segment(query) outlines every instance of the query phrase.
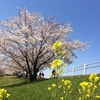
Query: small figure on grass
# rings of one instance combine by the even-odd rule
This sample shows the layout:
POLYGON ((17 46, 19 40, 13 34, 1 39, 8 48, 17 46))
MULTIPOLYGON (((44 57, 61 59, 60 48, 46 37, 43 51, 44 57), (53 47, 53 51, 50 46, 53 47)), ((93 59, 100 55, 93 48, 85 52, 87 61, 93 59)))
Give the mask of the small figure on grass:
POLYGON ((54 68, 52 71, 52 75, 53 75, 55 79, 56 76, 56 70, 54 68))
POLYGON ((42 74, 42 73, 40 71, 39 76, 40 79, 42 74))

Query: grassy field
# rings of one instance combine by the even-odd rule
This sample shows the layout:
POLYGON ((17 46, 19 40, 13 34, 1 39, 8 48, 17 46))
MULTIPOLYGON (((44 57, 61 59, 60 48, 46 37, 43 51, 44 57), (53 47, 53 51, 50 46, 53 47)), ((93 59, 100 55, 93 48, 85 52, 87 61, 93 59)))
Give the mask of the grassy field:
MULTIPOLYGON (((0 89, 3 88, 7 89, 7 91, 11 94, 10 99, 11 100, 50 100, 51 96, 48 90, 47 91, 48 86, 52 85, 51 84, 56 82, 56 78, 52 79, 37 79, 35 82, 31 83, 26 79, 24 78, 18 78, 15 76, 8 76, 4 77, 0 77, 0 89)), ((72 83, 73 93, 71 95, 71 99, 69 100, 78 100, 78 89, 79 83, 84 81, 88 81, 88 76, 76 76, 72 77, 64 77, 64 79, 67 79, 71 81, 72 83)), ((100 92, 100 87, 98 90, 99 94, 100 92)), ((60 95, 60 92, 59 93, 60 95)))

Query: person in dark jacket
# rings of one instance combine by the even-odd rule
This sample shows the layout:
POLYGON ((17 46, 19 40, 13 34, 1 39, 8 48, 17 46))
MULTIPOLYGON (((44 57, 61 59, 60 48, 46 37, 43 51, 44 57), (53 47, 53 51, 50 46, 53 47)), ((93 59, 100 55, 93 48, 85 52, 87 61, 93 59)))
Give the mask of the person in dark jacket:
POLYGON ((54 79, 56 75, 56 72, 54 68, 52 72, 53 76, 54 74, 54 79))

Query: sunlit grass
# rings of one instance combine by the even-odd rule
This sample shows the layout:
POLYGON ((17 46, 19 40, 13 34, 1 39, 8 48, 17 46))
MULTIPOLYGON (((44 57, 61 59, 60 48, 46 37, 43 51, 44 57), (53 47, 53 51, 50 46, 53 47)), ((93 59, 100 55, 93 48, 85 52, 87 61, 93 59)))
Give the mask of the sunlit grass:
MULTIPOLYGON (((11 94, 10 99, 11 100, 50 100, 51 95, 50 94, 48 90, 47 91, 48 86, 52 85, 51 84, 56 82, 56 78, 52 79, 37 79, 35 82, 31 83, 26 79, 24 78, 18 78, 14 76, 7 76, 5 77, 0 77, 0 88, 4 88, 8 90, 7 91, 11 94)), ((76 76, 72 77, 64 77, 64 79, 67 79, 71 81, 72 82, 72 86, 73 92, 71 97, 70 100, 78 100, 78 87, 80 82, 86 81, 88 80, 88 76, 76 76)), ((99 89, 99 94, 100 92, 100 87, 99 89)), ((60 93, 59 91, 58 95, 60 93)))

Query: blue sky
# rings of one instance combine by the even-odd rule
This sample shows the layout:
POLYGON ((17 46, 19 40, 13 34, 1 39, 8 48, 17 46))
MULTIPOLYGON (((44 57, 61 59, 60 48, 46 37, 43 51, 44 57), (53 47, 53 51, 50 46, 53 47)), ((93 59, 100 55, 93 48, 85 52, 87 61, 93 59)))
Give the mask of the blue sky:
MULTIPOLYGON (((27 8, 31 13, 35 12, 39 12, 43 17, 47 19, 48 18, 51 16, 55 16, 56 21, 65 22, 71 23, 70 24, 73 30, 73 32, 69 35, 72 40, 76 40, 77 39, 82 41, 83 42, 89 42, 92 44, 84 50, 86 52, 76 51, 78 58, 75 59, 73 64, 67 66, 67 68, 71 68, 74 66, 79 66, 84 64, 85 63, 90 63, 98 61, 100 61, 100 46, 99 48, 100 42, 99 36, 100 32, 100 0, 0 0, 0 20, 5 20, 10 17, 14 15, 17 15, 17 7, 27 8)), ((87 73, 91 73, 95 72, 100 73, 100 67, 98 68, 89 69, 88 68, 87 73)), ((46 69, 48 70, 42 71, 45 73, 45 77, 50 77, 50 75, 49 75, 52 70, 46 69)), ((76 74, 79 73, 78 71, 76 74)))

